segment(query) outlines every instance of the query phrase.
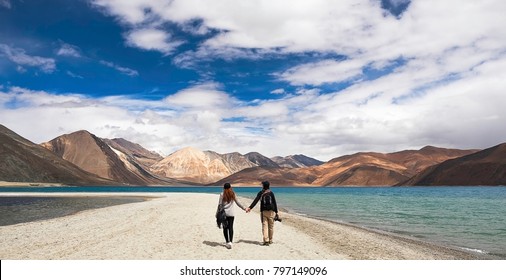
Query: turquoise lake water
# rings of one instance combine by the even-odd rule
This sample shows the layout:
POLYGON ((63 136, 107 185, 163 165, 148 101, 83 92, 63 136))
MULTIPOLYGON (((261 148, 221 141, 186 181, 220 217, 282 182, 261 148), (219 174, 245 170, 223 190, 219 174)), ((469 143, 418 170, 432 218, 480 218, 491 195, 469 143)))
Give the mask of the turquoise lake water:
MULTIPOLYGON (((360 188, 312 188, 272 187, 279 206, 295 213, 351 224, 419 239, 488 255, 493 258, 506 259, 506 187, 411 187, 377 188, 366 187, 360 188)), ((184 192, 217 193, 222 192, 220 187, 111 187, 17 188, 0 188, 0 192, 184 192)), ((234 188, 237 194, 252 199, 261 188, 234 188)), ((0 199, 0 213, 17 206, 18 215, 23 215, 23 209, 31 209, 29 205, 21 207, 17 205, 3 205, 0 199)), ((48 208, 56 208, 59 206, 50 206, 50 202, 48 208)))

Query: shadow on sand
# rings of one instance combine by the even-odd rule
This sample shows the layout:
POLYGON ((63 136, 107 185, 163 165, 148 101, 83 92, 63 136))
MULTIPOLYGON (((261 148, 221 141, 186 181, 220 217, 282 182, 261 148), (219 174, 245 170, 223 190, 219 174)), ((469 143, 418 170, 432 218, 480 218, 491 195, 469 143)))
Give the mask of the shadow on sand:
POLYGON ((203 241, 203 245, 204 244, 208 246, 215 247, 226 247, 224 243, 217 242, 211 241, 203 241))
POLYGON ((263 243, 259 241, 244 240, 242 239, 236 242, 239 243, 243 243, 257 245, 262 245, 263 243))
MULTIPOLYGON (((203 244, 208 246, 215 247, 226 247, 225 243, 224 242, 220 243, 221 242, 207 241, 203 241, 203 244)), ((244 240, 242 239, 236 242, 237 243, 244 243, 249 244, 262 246, 262 242, 258 241, 244 240)))

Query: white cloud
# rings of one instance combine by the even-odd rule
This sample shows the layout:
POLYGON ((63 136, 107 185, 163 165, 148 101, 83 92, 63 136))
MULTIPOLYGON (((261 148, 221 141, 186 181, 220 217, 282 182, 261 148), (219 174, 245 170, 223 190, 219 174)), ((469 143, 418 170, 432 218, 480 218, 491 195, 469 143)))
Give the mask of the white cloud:
POLYGON ((173 63, 179 67, 182 68, 198 69, 199 63, 203 62, 212 61, 216 59, 216 58, 220 58, 226 61, 231 61, 238 58, 254 60, 259 59, 267 55, 270 51, 259 50, 243 49, 233 48, 229 47, 217 48, 213 48, 205 46, 200 46, 197 50, 193 51, 193 50, 186 51, 177 55, 173 59, 173 63))
POLYGON ((172 53, 178 46, 182 44, 182 41, 172 40, 171 36, 169 33, 159 29, 147 28, 142 29, 137 29, 130 32, 126 35, 127 43, 128 45, 146 50, 152 50, 161 52, 167 55, 172 53))
POLYGON ((12 4, 11 4, 10 0, 0 0, 0 6, 2 7, 6 7, 4 8, 10 9, 12 8, 12 4))
POLYGON ((174 1, 163 9, 158 11, 162 19, 183 23, 192 19, 202 19, 204 24, 208 29, 224 31, 209 39, 204 45, 214 48, 232 47, 237 48, 257 48, 266 49, 281 48, 291 51, 320 50, 328 49, 327 42, 332 36, 337 35, 346 30, 345 26, 338 23, 346 22, 352 26, 357 22, 356 13, 349 13, 349 8, 355 4, 355 8, 365 9, 364 13, 373 10, 368 8, 369 4, 363 5, 364 1, 287 1, 234 1, 224 0, 211 2, 207 1, 191 0, 187 1, 174 1))
POLYGON ((4 54, 3 55, 16 64, 24 69, 25 66, 32 67, 36 67, 46 73, 51 73, 55 71, 56 67, 55 60, 51 58, 46 58, 38 56, 33 56, 26 54, 25 50, 18 48, 14 48, 4 44, 0 44, 0 55, 4 54))
POLYGON ((285 92, 286 91, 282 88, 277 88, 279 89, 276 89, 270 92, 270 93, 275 94, 284 94, 285 92))
POLYGON ((195 108, 199 110, 203 109, 213 109, 217 111, 222 110, 227 110, 235 101, 226 93, 219 90, 219 85, 214 83, 205 83, 182 90, 165 98, 165 102, 172 106, 176 106, 184 108, 195 108))
POLYGON ((31 90, 19 87, 10 87, 8 91, 1 92, 4 102, 4 108, 6 103, 15 108, 30 107, 32 108, 37 107, 60 107, 64 108, 93 105, 97 102, 89 98, 88 100, 84 95, 76 94, 55 95, 44 91, 39 91, 31 90))
POLYGON ((277 75, 279 79, 287 81, 294 85, 321 85, 327 83, 335 83, 342 82, 356 78, 362 75, 363 62, 356 60, 346 60, 342 61, 328 60, 318 62, 305 64, 297 66, 277 75))
POLYGON ((79 75, 67 70, 66 73, 68 75, 73 78, 84 79, 84 77, 80 75, 79 75))
MULTIPOLYGON (((163 22, 177 23, 184 27, 189 22, 196 20, 203 21, 199 28, 201 33, 210 30, 217 30, 221 32, 207 40, 201 47, 213 50, 228 48, 242 49, 247 48, 266 49, 271 50, 279 48, 294 52, 311 50, 334 51, 347 48, 346 42, 340 40, 343 36, 367 27, 368 22, 362 22, 375 13, 376 17, 381 16, 380 10, 376 7, 370 5, 370 1, 351 0, 339 1, 318 0, 309 2, 301 0, 287 2, 278 0, 264 1, 238 1, 228 0, 206 1, 192 0, 176 1, 133 1, 97 0, 92 2, 108 13, 116 17, 127 26, 133 27, 133 32, 144 25, 161 26, 163 22), (362 11, 350 13, 350 9, 362 11)), ((152 48, 156 50, 164 50, 161 48, 152 48)), ((143 44, 138 46, 144 48, 143 44)))
POLYGON ((111 68, 115 69, 120 72, 126 75, 131 76, 137 76, 139 75, 138 71, 125 67, 120 66, 112 62, 101 60, 100 62, 101 64, 111 68))
POLYGON ((23 67, 19 65, 16 67, 16 71, 19 73, 24 73, 28 71, 23 67))
POLYGON ((82 56, 81 55, 78 47, 70 44, 64 43, 63 43, 57 52, 57 55, 63 56, 74 57, 78 58, 82 56))
POLYGON ((281 100, 270 100, 258 102, 236 108, 236 111, 238 115, 246 117, 250 119, 255 119, 261 122, 266 122, 273 123, 285 121, 288 118, 290 118, 290 111, 287 99, 281 100))
POLYGON ((119 17, 120 21, 126 24, 133 25, 140 24, 147 20, 151 15, 148 10, 156 7, 161 8, 170 1, 160 1, 132 0, 128 1, 118 0, 91 0, 92 4, 103 9, 107 12, 119 17))

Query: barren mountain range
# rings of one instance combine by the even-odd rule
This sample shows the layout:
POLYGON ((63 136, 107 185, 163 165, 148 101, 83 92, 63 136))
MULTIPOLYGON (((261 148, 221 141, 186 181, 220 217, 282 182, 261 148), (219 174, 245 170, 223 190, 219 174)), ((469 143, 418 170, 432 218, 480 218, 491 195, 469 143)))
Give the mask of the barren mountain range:
POLYGON ((233 173, 249 167, 254 166, 254 164, 238 153, 222 155, 209 151, 204 152, 190 147, 188 147, 177 151, 151 166, 151 170, 158 175, 172 178, 176 178, 193 182, 200 184, 206 184, 214 182, 233 173))
POLYGON ((368 152, 338 157, 324 163, 303 155, 269 158, 255 152, 243 155, 238 152, 222 154, 211 151, 202 151, 189 147, 177 151, 164 158, 159 155, 125 139, 102 139, 86 131, 79 131, 61 136, 40 145, 32 143, 6 128, 0 125, 0 181, 61 183, 75 185, 222 185, 225 181, 237 186, 257 186, 261 180, 269 180, 275 186, 380 186, 415 185, 506 185, 506 143, 484 150, 464 150, 440 148, 428 146, 418 150, 408 150, 392 153, 380 153, 368 152))
POLYGON ((400 184, 407 185, 427 186, 450 185, 472 186, 481 185, 506 185, 506 142, 499 145, 465 156, 446 161, 437 165, 433 165, 406 181, 400 184))
POLYGON ((117 139, 113 140, 101 139, 86 131, 82 130, 73 133, 60 136, 48 142, 42 143, 41 146, 51 151, 59 157, 76 165, 80 168, 97 176, 128 185, 160 185, 175 184, 182 183, 170 178, 156 176, 149 172, 146 165, 161 159, 161 156, 146 150, 139 145, 127 141, 123 139, 117 139))
POLYGON ((427 167, 440 163, 446 160, 470 154, 478 150, 461 150, 437 148, 428 146, 418 150, 412 150, 386 154, 378 153, 360 153, 339 157, 317 166, 297 168, 277 168, 259 167, 247 169, 220 180, 217 185, 227 181, 233 182, 237 185, 250 185, 258 182, 259 178, 269 178, 273 183, 291 185, 322 186, 391 186, 407 180, 427 167))
POLYGON ((101 178, 94 174, 85 171, 70 162, 65 160, 48 150, 39 145, 33 143, 1 125, 0 126, 0 181, 17 182, 57 183, 76 185, 114 185, 118 183, 107 179, 101 178))

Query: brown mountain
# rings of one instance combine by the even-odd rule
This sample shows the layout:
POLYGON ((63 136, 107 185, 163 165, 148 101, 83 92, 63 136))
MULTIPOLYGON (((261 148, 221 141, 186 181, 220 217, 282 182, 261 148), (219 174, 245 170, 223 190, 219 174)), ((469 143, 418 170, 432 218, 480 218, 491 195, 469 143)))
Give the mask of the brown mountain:
POLYGON ((386 157, 393 161, 401 164, 407 167, 408 171, 413 175, 418 173, 424 170, 428 167, 442 162, 449 159, 461 157, 470 154, 480 151, 476 149, 467 150, 453 149, 449 149, 430 146, 426 146, 419 150, 408 150, 386 154, 386 157))
POLYGON ((192 147, 188 147, 177 151, 151 166, 151 171, 160 176, 169 177, 192 182, 199 184, 207 184, 228 176, 243 169, 255 166, 256 165, 239 153, 220 154, 210 151, 201 151, 192 147))
POLYGON ((386 186, 394 184, 410 178, 395 170, 405 170, 406 168, 402 166, 379 158, 371 155, 367 154, 359 154, 338 158, 319 166, 300 168, 252 168, 241 171, 215 183, 216 185, 220 185, 225 182, 229 182, 238 185, 256 185, 263 180, 269 180, 272 184, 283 185, 308 186, 386 186))
POLYGON ((344 185, 353 186, 389 186, 397 184, 408 179, 422 170, 432 165, 437 164, 449 159, 466 155, 474 152, 477 150, 465 150, 447 149, 428 146, 418 150, 408 150, 391 153, 359 153, 336 158, 320 166, 313 169, 322 175, 312 184, 324 186, 340 186, 344 185))
POLYGON ((0 180, 11 182, 30 182, 53 183, 60 183, 74 185, 117 185, 117 182, 98 177, 81 169, 75 165, 62 159, 46 149, 23 138, 0 124, 0 180))
POLYGON ((256 166, 271 167, 280 167, 278 164, 271 159, 267 157, 266 157, 261 154, 257 152, 251 152, 244 155, 249 161, 253 162, 256 166))
POLYGON ((323 164, 324 162, 300 154, 298 155, 292 155, 284 157, 276 156, 278 157, 274 157, 271 159, 281 167, 295 168, 306 167, 317 166, 323 164))
POLYGON ((271 167, 259 166, 261 167, 256 167, 248 168, 208 185, 220 186, 227 182, 232 184, 234 186, 258 186, 263 181, 268 180, 273 186, 310 186, 317 176, 308 169, 306 168, 293 168, 271 167))
MULTIPOLYGON (((404 180, 408 177, 399 172, 394 169, 387 168, 374 164, 364 164, 355 166, 336 173, 332 176, 323 175, 322 177, 312 183, 319 186, 390 186, 404 180)), ((328 173, 333 174, 332 171, 328 173)))
POLYGON ((439 164, 430 167, 401 184, 404 185, 427 186, 455 186, 478 185, 506 185, 506 143, 498 145, 469 155, 445 161, 439 164))
POLYGON ((440 163, 446 160, 475 152, 475 150, 455 150, 431 147, 430 146, 417 150, 409 150, 393 153, 386 154, 380 153, 359 153, 340 157, 333 159, 328 162, 318 166, 302 168, 269 168, 247 169, 217 182, 215 184, 220 184, 226 181, 238 185, 257 185, 259 178, 277 182, 281 185, 335 186, 391 186, 407 180, 416 173, 434 164, 440 163))
POLYGON ((117 150, 133 158, 137 162, 141 164, 146 167, 148 167, 159 161, 163 159, 163 157, 157 153, 148 150, 136 143, 131 142, 122 138, 116 138, 112 139, 101 139, 106 143, 112 148, 117 150))
POLYGON ((219 154, 214 152, 208 151, 205 152, 208 153, 213 153, 222 159, 226 167, 229 169, 231 173, 235 173, 247 168, 256 166, 254 162, 251 162, 249 158, 237 152, 230 153, 224 154, 219 154))
MULTIPOLYGON (((109 146, 105 141, 86 131, 82 130, 73 133, 60 136, 48 142, 40 144, 44 147, 64 159, 76 165, 84 170, 104 178, 131 185, 167 185, 176 182, 175 180, 165 179, 160 178, 152 174, 146 170, 133 158, 128 154, 109 146)), ((125 150, 124 147, 120 150, 125 150)))

